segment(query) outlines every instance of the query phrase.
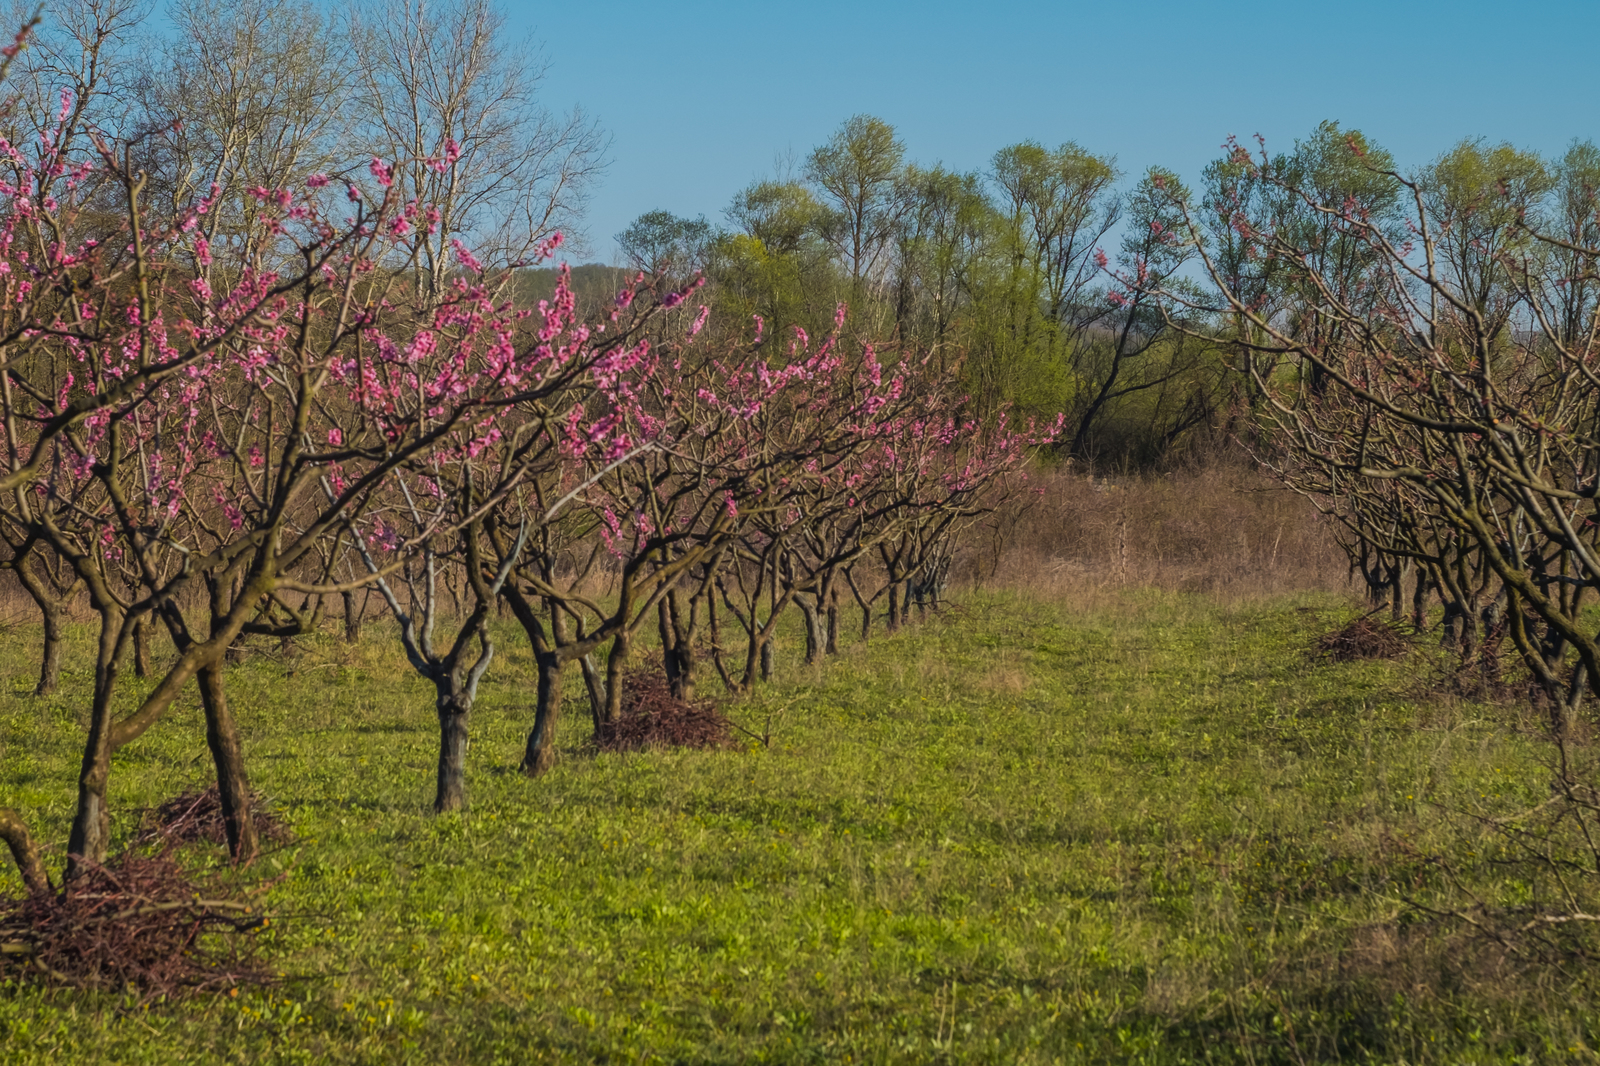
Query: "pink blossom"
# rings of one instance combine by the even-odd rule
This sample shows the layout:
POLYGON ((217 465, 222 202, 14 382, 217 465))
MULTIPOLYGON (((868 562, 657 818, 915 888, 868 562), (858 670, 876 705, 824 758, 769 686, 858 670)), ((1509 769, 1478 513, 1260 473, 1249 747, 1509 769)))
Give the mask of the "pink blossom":
POLYGON ((707 321, 710 311, 708 306, 702 305, 696 318, 689 331, 689 336, 694 337, 702 330, 707 321))
POLYGON ((463 267, 475 273, 483 273, 483 268, 479 261, 474 257, 461 240, 452 238, 452 245, 457 259, 463 267))
POLYGON ((564 242, 564 233, 557 231, 537 246, 534 255, 535 259, 541 261, 551 258, 557 249, 561 247, 564 242))

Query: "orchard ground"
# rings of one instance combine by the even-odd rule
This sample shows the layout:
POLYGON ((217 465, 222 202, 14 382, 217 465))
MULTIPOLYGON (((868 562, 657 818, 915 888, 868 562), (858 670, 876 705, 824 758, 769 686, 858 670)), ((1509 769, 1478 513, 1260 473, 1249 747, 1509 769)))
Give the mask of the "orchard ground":
MULTIPOLYGON (((1518 810, 1549 796, 1548 750, 1529 711, 1430 697, 1421 681, 1438 665, 1428 646, 1399 662, 1322 663, 1306 653, 1314 639, 1357 613, 1348 598, 1324 593, 1229 602, 1202 595, 1132 590, 1073 600, 976 593, 895 636, 878 635, 819 668, 798 663, 798 634, 785 639, 779 681, 727 712, 771 741, 724 752, 587 753, 587 709, 569 703, 557 769, 533 782, 514 771, 529 724, 533 670, 526 646, 508 626, 473 717, 468 814, 436 817, 429 811, 437 737, 430 690, 406 667, 391 626, 372 623, 359 647, 328 635, 264 649, 228 675, 255 782, 296 839, 260 859, 250 876, 277 877, 263 949, 284 980, 272 988, 145 1007, 133 997, 9 985, 0 989, 0 1045, 6 1062, 1264 1063, 1592 1061, 1600 1044, 1594 984, 1553 968, 1524 966, 1413 906, 1461 907, 1465 885, 1490 902, 1517 898, 1518 870, 1492 863, 1476 813, 1518 810)), ((87 631, 75 633, 60 695, 31 698, 37 634, 21 625, 3 639, 0 788, 45 842, 65 839, 88 698, 87 631)), ((145 808, 207 779, 202 717, 192 692, 182 710, 118 756, 112 789, 122 839, 145 808)), ((202 844, 184 853, 196 868, 222 858, 202 844)))

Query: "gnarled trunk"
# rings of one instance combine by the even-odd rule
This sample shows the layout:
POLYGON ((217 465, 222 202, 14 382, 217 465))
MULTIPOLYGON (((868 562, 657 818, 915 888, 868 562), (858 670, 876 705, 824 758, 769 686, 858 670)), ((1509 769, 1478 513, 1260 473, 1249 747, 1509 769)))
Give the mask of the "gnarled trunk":
POLYGON ((76 810, 69 835, 66 875, 69 880, 89 867, 103 864, 107 854, 110 833, 107 795, 112 753, 112 700, 129 629, 125 618, 118 612, 107 609, 101 611, 102 621, 97 653, 95 684, 88 734, 81 763, 76 810))
POLYGON ((695 684, 695 660, 693 643, 698 627, 697 604, 692 598, 686 608, 677 590, 671 590, 657 605, 659 635, 662 643, 664 672, 670 689, 674 696, 686 702, 693 701, 695 684))
POLYGON ((362 624, 362 609, 358 607, 355 593, 347 591, 341 594, 344 617, 344 639, 347 644, 358 644, 361 638, 362 624))
POLYGON ((545 773, 554 763, 554 739, 562 706, 562 684, 564 665, 558 652, 553 650, 535 651, 537 674, 535 720, 528 737, 521 772, 526 776, 535 777, 545 773))
POLYGON ((57 691, 59 684, 63 638, 64 610, 59 602, 40 602, 43 624, 43 644, 40 676, 34 692, 34 696, 45 696, 57 691))
POLYGON ((259 839, 252 814, 251 793, 237 727, 226 698, 221 662, 200 668, 197 676, 206 722, 207 743, 213 759, 229 852, 235 863, 249 863, 259 853, 259 839))
POLYGON ((438 690, 436 707, 440 729, 440 748, 438 760, 436 797, 434 803, 435 813, 463 810, 466 806, 465 763, 469 740, 468 722, 471 706, 470 696, 456 687, 452 678, 436 682, 438 690))

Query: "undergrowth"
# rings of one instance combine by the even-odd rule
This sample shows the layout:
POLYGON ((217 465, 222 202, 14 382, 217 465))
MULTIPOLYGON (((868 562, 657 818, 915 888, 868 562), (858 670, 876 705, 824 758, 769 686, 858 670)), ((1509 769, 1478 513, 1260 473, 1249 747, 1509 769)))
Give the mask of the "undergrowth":
MULTIPOLYGON (((473 715, 469 813, 439 818, 428 812, 436 737, 431 697, 403 666, 392 632, 374 623, 361 646, 306 639, 295 657, 255 657, 229 674, 255 783, 293 834, 252 872, 284 880, 267 899, 277 918, 255 938, 275 976, 272 986, 163 1006, 118 989, 89 993, 11 984, 0 989, 0 1033, 7 1062, 109 1062, 1216 1063, 1589 1061, 1600 1043, 1592 982, 1581 969, 1526 965, 1447 916, 1472 898, 1510 907, 1528 887, 1480 819, 1548 799, 1547 746, 1507 708, 1418 696, 1414 660, 1309 661, 1305 649, 1355 613, 1330 596, 1223 607, 1203 596, 1127 590, 1092 607, 991 594, 812 669, 799 664, 800 634, 784 635, 777 683, 723 709, 741 731, 732 749, 596 753, 580 702, 566 716, 557 768, 533 782, 515 772, 532 711, 533 663, 509 627, 473 715)), ((89 682, 80 632, 60 695, 34 700, 27 629, 1 644, 0 787, 44 841, 64 838, 89 682)), ((139 832, 138 812, 206 782, 203 720, 194 701, 119 756, 111 790, 124 840, 139 832)), ((218 847, 200 840, 181 853, 197 872, 221 861, 218 847)))

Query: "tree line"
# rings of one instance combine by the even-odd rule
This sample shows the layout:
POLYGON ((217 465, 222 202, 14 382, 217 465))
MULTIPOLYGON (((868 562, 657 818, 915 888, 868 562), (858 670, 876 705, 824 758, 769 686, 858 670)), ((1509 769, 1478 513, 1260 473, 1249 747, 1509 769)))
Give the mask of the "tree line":
MULTIPOLYGON (((1191 445, 1236 437, 1261 399, 1236 315, 1206 297, 1212 268, 1234 288, 1280 309, 1305 296, 1281 265, 1256 254, 1231 225, 1236 200, 1266 213, 1289 210, 1288 195, 1259 186, 1226 151, 1191 182, 1158 165, 1129 180, 1111 156, 1069 141, 1054 148, 1032 140, 1000 148, 984 169, 965 173, 911 162, 892 124, 858 114, 782 176, 759 180, 737 192, 717 222, 655 210, 640 216, 615 239, 636 270, 708 277, 710 298, 726 323, 759 315, 769 323, 815 326, 838 300, 849 300, 857 329, 954 367, 980 413, 1009 406, 1043 416, 1067 414, 1065 454, 1114 466, 1156 466, 1191 445), (1192 222, 1195 241, 1169 239, 1192 222), (1183 297, 1163 303, 1151 296, 1156 290, 1183 297)), ((1430 191, 1432 210, 1461 213, 1488 171, 1538 183, 1541 197, 1581 193, 1594 149, 1581 143, 1556 160, 1469 139, 1410 175, 1430 191)), ((1327 121, 1272 159, 1272 170, 1294 184, 1329 195, 1336 189, 1368 190, 1375 180, 1351 161, 1394 170, 1394 158, 1358 132, 1327 121), (1361 145, 1366 157, 1350 157, 1348 143, 1361 145)))

